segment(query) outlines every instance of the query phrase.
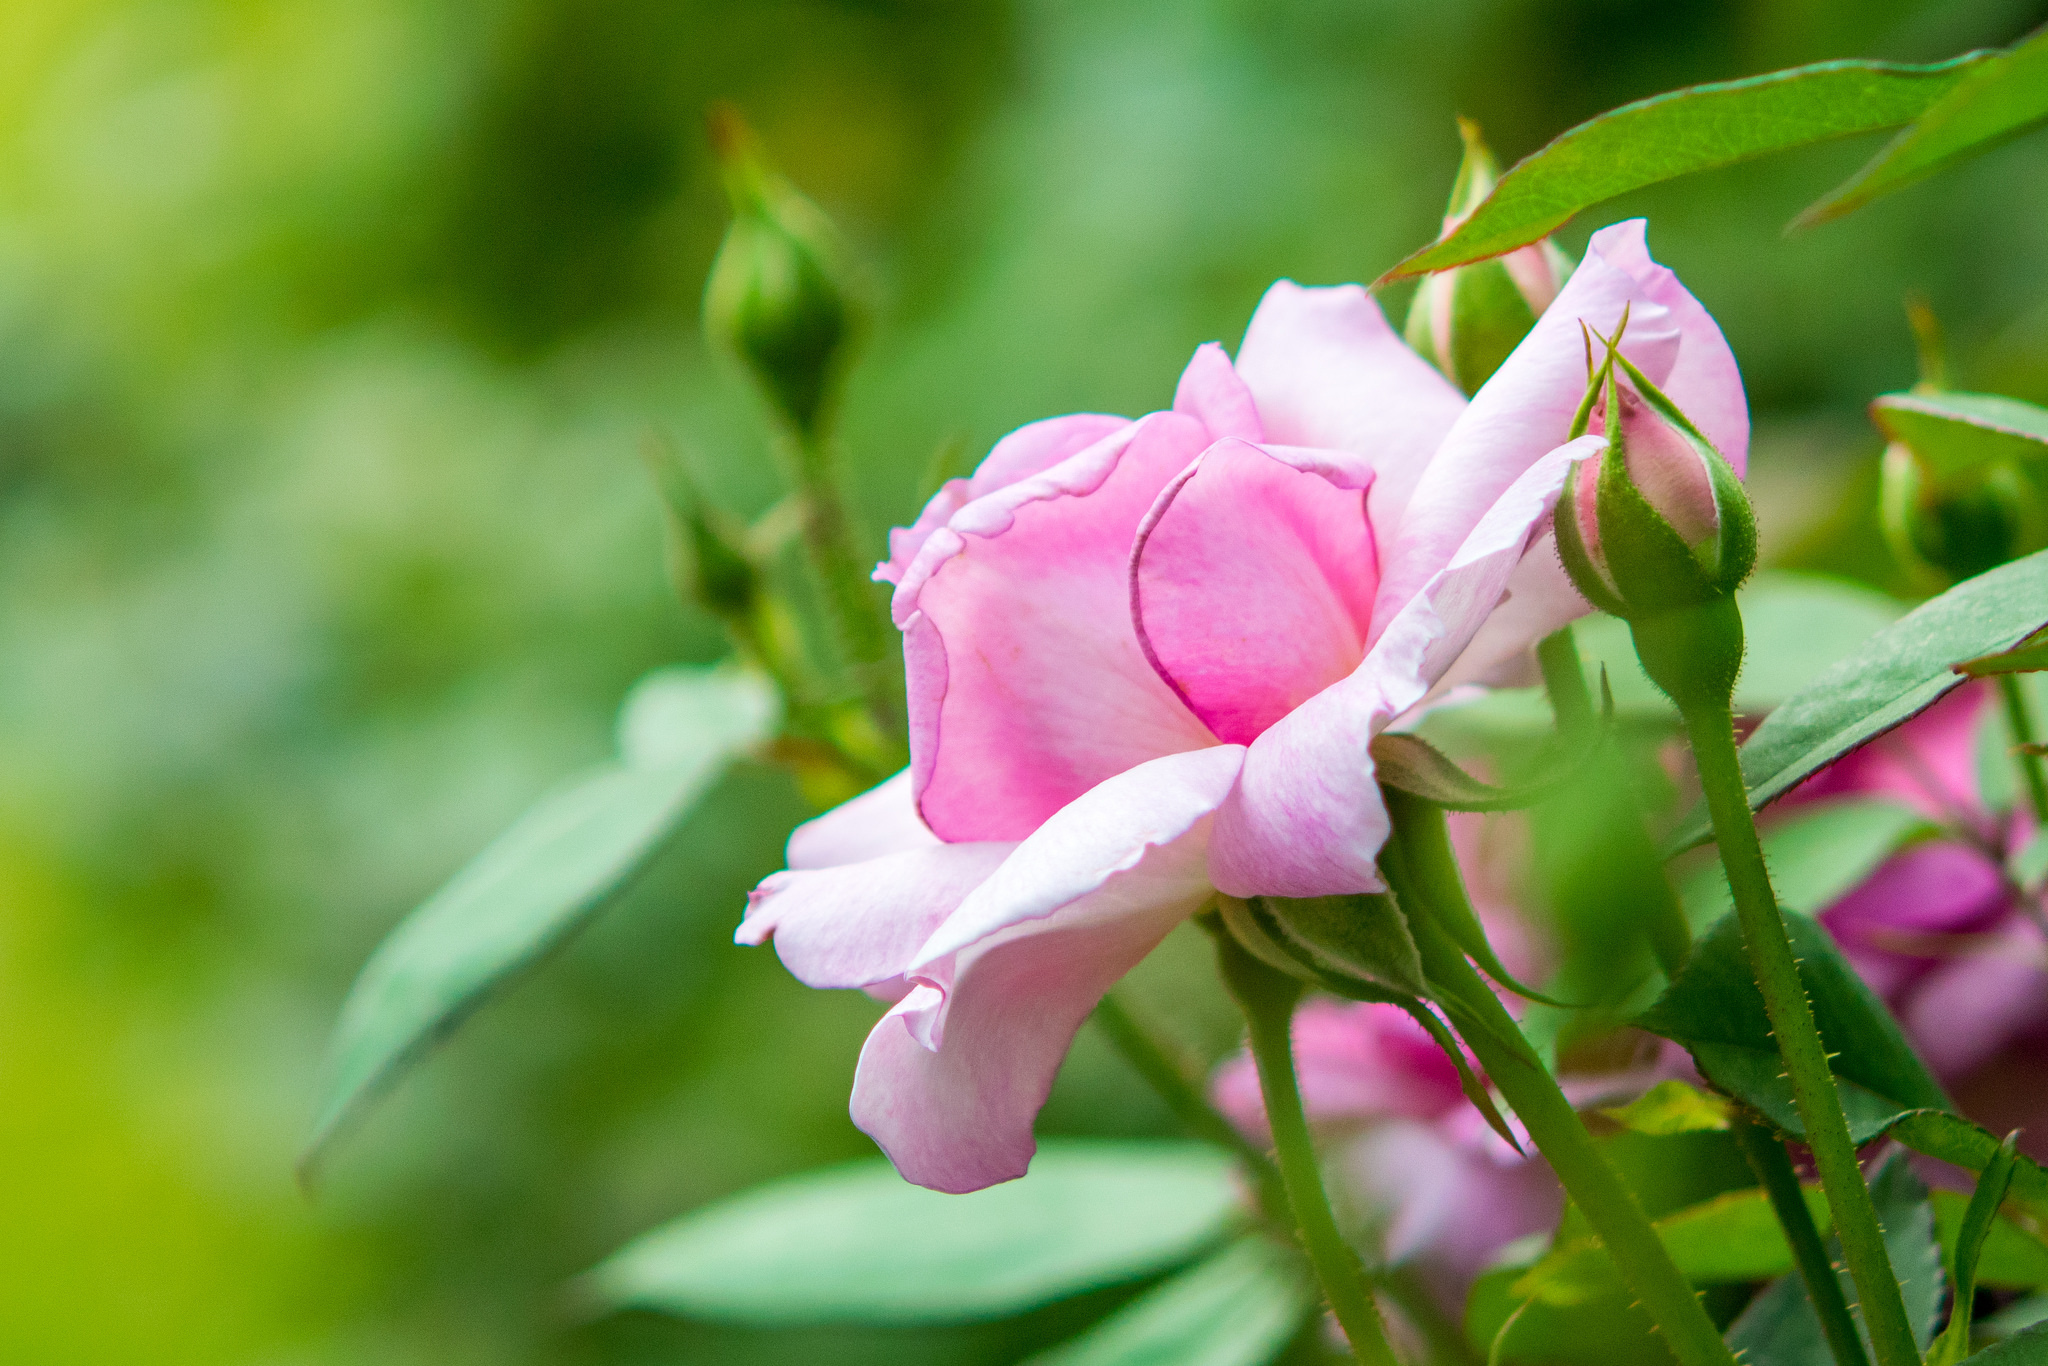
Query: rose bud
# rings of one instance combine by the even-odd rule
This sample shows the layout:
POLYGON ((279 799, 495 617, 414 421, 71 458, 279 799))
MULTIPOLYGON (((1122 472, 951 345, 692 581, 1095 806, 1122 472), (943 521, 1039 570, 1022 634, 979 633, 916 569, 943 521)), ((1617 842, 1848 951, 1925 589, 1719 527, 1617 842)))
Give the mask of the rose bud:
POLYGON ((1607 359, 1590 382, 1580 421, 1608 435, 1607 447, 1571 469, 1554 519, 1560 556, 1575 586, 1593 604, 1629 621, 1644 668, 1656 683, 1683 705, 1682 693, 1703 696, 1732 687, 1742 654, 1741 626, 1731 596, 1755 565, 1755 518, 1740 478, 1707 438, 1646 376, 1610 345, 1607 359))
POLYGON ((709 276, 704 307, 705 331, 715 342, 731 349, 759 382, 776 410, 806 439, 816 434, 835 387, 856 322, 845 285, 844 251, 829 219, 766 164, 756 138, 731 108, 720 105, 711 115, 711 137, 735 216, 709 276))
MULTIPOLYGON (((1557 294, 1572 267, 1548 238, 1499 257, 1426 276, 1413 297, 1405 327, 1405 341, 1468 395, 1475 394, 1527 334, 1557 294)), ((1483 140, 1477 124, 1460 117, 1458 124, 1465 150, 1446 211, 1443 232, 1447 237, 1491 193, 1499 174, 1497 161, 1483 140)))

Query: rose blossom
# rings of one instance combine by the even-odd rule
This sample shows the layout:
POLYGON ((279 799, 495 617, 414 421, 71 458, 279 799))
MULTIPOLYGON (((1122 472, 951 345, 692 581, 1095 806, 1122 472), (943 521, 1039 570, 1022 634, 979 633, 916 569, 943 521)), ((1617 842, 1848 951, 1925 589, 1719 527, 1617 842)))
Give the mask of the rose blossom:
POLYGON ((1001 440, 973 476, 944 487, 911 528, 897 530, 878 577, 895 585, 893 616, 905 637, 911 769, 794 833, 786 870, 757 888, 737 939, 774 943, 790 971, 813 987, 865 987, 896 1002, 862 1049, 852 1115, 913 1182, 960 1192, 1023 1174, 1034 1148, 1031 1126, 1073 1035, 1105 990, 1214 893, 1308 896, 1374 890, 1387 823, 1366 745, 1439 685, 1482 677, 1585 608, 1558 566, 1544 529, 1567 468, 1601 439, 1564 440, 1587 383, 1581 319, 1606 331, 1629 308, 1625 350, 1741 467, 1747 414, 1734 359, 1706 310, 1647 254, 1640 221, 1605 229, 1537 327, 1470 403, 1396 337, 1366 290, 1275 284, 1259 306, 1235 362, 1213 343, 1196 351, 1167 410, 1136 420, 1084 414, 1034 423, 1001 440))
POLYGON ((1875 795, 1902 802, 1958 834, 1918 843, 1896 854, 1819 917, 1862 976, 1890 1005, 1916 1048, 1945 1082, 1961 1081, 2011 1041, 2048 1024, 2048 943, 2004 875, 1999 851, 2018 847, 2026 832, 2019 813, 1994 813, 1979 793, 1975 767, 1975 729, 1991 696, 1990 684, 1970 683, 1958 689, 1916 718, 1834 763, 1794 791, 1791 801, 1875 795))

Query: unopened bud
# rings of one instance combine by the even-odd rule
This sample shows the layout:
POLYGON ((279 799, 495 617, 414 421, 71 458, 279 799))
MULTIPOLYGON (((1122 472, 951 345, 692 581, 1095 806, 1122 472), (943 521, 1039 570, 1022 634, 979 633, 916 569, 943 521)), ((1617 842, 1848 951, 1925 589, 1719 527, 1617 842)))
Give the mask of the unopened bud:
POLYGON ((2010 461, 1994 461, 1938 479, 1908 444, 1898 440, 1887 445, 1881 465, 1880 522, 1891 550, 1922 587, 1937 590, 2048 546, 2048 508, 2044 508, 2042 491, 2010 461))
POLYGON ((768 165, 754 136, 731 108, 720 105, 710 116, 711 141, 722 169, 734 216, 708 280, 704 309, 707 334, 732 350, 754 375, 779 413, 805 438, 816 434, 832 398, 855 326, 854 312, 844 285, 844 252, 829 220, 768 165))
MULTIPOLYGON (((1429 275, 1419 284, 1407 318, 1404 335, 1410 347, 1431 361, 1468 396, 1477 391, 1521 341, 1558 293, 1571 268, 1563 254, 1547 239, 1495 258, 1429 275)), ((1465 150, 1444 220, 1444 235, 1450 235, 1490 193, 1499 177, 1498 164, 1473 121, 1458 119, 1465 150)))
POLYGON ((1607 360, 1590 385, 1581 420, 1587 430, 1607 433, 1607 448, 1572 468, 1556 517, 1561 555, 1575 583, 1591 602, 1630 620, 1729 596, 1753 568, 1756 550, 1754 515, 1738 476, 1695 425, 1627 359, 1610 347, 1607 360))

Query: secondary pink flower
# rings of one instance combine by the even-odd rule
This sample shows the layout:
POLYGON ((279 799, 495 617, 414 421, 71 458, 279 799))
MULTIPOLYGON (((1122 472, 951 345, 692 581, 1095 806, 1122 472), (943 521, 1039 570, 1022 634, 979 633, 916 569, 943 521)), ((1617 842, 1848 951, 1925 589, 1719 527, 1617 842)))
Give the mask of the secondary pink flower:
POLYGON ((2048 1025, 2048 943, 2002 872, 2001 855, 2024 838, 2028 826, 2018 814, 1993 812, 1979 795, 1975 766, 1975 732, 1992 694, 1988 684, 1967 684, 1913 720, 1832 765, 1796 790, 1794 800, 1878 795, 1898 800, 1957 833, 1947 838, 1916 844, 1894 856, 1820 917, 1852 963, 1895 1012, 1915 1046, 1945 1082, 1960 1081, 2015 1038, 2048 1025))
POLYGON ((1640 222, 1606 229, 1535 330, 1470 404, 1397 338, 1365 290, 1275 284, 1261 304, 1234 361, 1213 343, 1196 351, 1167 410, 1135 420, 1085 414, 1037 422, 1003 439, 972 477, 943 488, 912 527, 896 531, 878 577, 895 584, 893 616, 905 635, 911 770, 796 832, 789 868, 757 889, 738 939, 775 944, 793 973, 816 987, 865 987, 896 1001, 862 1050, 853 1113, 911 1181, 964 1191, 1023 1174, 1033 1150, 1031 1124, 1074 1033, 1106 988, 1213 894, 1323 895, 1374 889, 1387 822, 1366 748, 1372 736, 1445 682, 1481 676, 1584 608, 1542 537, 1566 469, 1601 439, 1563 440, 1586 383, 1581 317, 1606 330, 1629 307, 1626 351, 1740 462, 1748 429, 1739 376, 1719 329, 1669 272, 1649 260, 1640 222))
MULTIPOLYGON (((1417 1024, 1396 1006, 1343 1004, 1322 1000, 1308 1003, 1297 1013, 1292 1035, 1305 1108, 1331 1155, 1329 1170, 1335 1197, 1356 1231, 1370 1239, 1365 1253, 1374 1264, 1414 1266, 1451 1315, 1460 1314, 1471 1281, 1509 1242, 1556 1226, 1562 1194, 1549 1167, 1526 1141, 1520 1153, 1495 1134, 1462 1095, 1454 1066, 1417 1024)), ((1220 1109, 1250 1136, 1263 1140, 1268 1132, 1253 1060, 1241 1054, 1219 1067, 1212 1092, 1220 1109)))

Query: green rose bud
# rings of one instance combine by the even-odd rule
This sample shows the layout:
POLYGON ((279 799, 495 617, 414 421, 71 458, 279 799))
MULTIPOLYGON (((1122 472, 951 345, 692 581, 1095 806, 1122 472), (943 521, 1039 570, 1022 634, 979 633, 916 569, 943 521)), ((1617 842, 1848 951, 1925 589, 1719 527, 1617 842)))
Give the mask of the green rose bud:
POLYGON ((845 284, 844 252, 829 220, 766 163, 756 139, 734 111, 721 105, 711 116, 711 137, 735 216, 709 276, 704 307, 705 328, 711 339, 733 351, 761 385, 776 410, 806 439, 820 433, 857 323, 845 284))
MULTIPOLYGON (((1570 271, 1569 261, 1547 239, 1496 258, 1429 275, 1419 284, 1406 320, 1405 337, 1412 349, 1430 360, 1468 396, 1476 392, 1521 341, 1557 294, 1570 271)), ((1500 168, 1475 123, 1461 118, 1458 122, 1465 149, 1444 220, 1444 236, 1452 232, 1493 190, 1500 168)))
POLYGON ((1591 603, 1630 622, 1639 655, 1649 676, 1682 706, 1703 699, 1725 702, 1742 662, 1742 629, 1732 596, 1755 565, 1756 533, 1753 510, 1735 470, 1671 401, 1610 344, 1606 360, 1591 381, 1574 430, 1603 430, 1609 439, 1606 449, 1573 467, 1554 515, 1560 556, 1575 585, 1591 603))

